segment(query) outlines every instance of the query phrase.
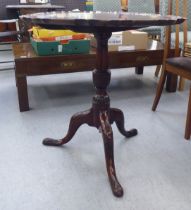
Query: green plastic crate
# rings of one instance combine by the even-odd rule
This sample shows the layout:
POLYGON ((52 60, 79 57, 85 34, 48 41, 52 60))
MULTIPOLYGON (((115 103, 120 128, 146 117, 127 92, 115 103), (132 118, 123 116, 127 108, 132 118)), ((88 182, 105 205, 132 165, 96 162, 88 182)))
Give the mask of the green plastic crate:
POLYGON ((86 5, 85 9, 87 10, 85 11, 93 11, 93 1, 86 1, 85 5, 86 5))
POLYGON ((48 55, 52 55, 71 54, 85 54, 89 53, 90 49, 90 40, 71 40, 66 44, 62 44, 58 41, 51 41, 53 42, 47 41, 37 41, 32 38, 30 40, 33 47, 33 48, 37 54, 37 55, 42 56, 48 55))

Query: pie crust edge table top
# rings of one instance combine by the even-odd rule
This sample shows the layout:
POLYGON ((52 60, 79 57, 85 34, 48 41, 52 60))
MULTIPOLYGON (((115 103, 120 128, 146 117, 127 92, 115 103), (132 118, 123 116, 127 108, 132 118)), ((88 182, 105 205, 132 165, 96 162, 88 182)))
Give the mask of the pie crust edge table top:
POLYGON ((53 28, 58 29, 69 28, 75 30, 75 31, 92 33, 99 29, 110 31, 110 32, 135 29, 151 26, 159 26, 179 24, 183 22, 185 18, 174 16, 162 16, 158 14, 137 13, 115 12, 70 12, 58 11, 56 12, 45 12, 20 16, 25 21, 30 22, 34 24, 40 25, 46 28, 53 28))
POLYGON ((164 16, 152 14, 125 13, 121 12, 74 12, 53 12, 49 13, 42 13, 26 15, 20 17, 26 22, 39 25, 46 28, 65 29, 63 28, 71 29, 75 31, 93 33, 97 41, 96 58, 96 68, 93 72, 93 84, 95 88, 95 94, 93 97, 91 108, 85 111, 74 114, 70 120, 68 132, 64 138, 57 140, 50 138, 43 139, 43 145, 54 146, 60 146, 67 143, 72 139, 79 127, 83 124, 87 124, 96 128, 101 132, 104 144, 106 166, 109 180, 112 191, 115 196, 120 197, 123 195, 123 189, 117 178, 115 169, 114 156, 113 133, 111 124, 115 122, 120 133, 127 138, 136 136, 138 132, 137 129, 125 130, 124 123, 124 114, 119 108, 110 108, 110 99, 107 92, 107 88, 110 82, 111 76, 110 70, 108 68, 108 40, 111 36, 112 32, 125 30, 136 29, 148 26, 169 25, 179 24, 183 22, 185 18, 173 16, 164 16))

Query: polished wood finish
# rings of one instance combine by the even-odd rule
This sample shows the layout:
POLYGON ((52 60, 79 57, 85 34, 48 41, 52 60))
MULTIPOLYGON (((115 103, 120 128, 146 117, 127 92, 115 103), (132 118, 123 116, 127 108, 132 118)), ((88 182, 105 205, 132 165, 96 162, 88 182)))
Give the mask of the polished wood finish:
POLYGON ((96 67, 93 73, 93 82, 96 92, 92 100, 92 107, 87 111, 76 114, 71 118, 68 133, 64 138, 57 140, 50 138, 43 139, 43 145, 54 146, 59 146, 64 144, 71 140, 77 130, 82 124, 86 123, 91 126, 96 127, 102 134, 104 145, 106 164, 107 171, 112 191, 115 196, 120 197, 123 195, 123 189, 117 178, 115 168, 113 150, 113 134, 111 124, 115 121, 119 130, 125 137, 131 137, 137 135, 137 131, 135 128, 127 132, 124 128, 124 116, 122 111, 118 109, 110 108, 110 99, 107 90, 111 77, 109 66, 108 39, 110 38, 113 31, 117 31, 140 28, 145 26, 156 25, 169 25, 183 22, 183 19, 179 17, 172 17, 152 16, 140 14, 116 13, 79 13, 81 12, 73 13, 69 12, 67 13, 50 13, 26 15, 22 17, 23 20, 29 23, 31 22, 45 27, 46 28, 58 28, 56 29, 68 28, 75 31, 93 33, 97 41, 96 56, 96 67))
POLYGON ((160 13, 160 1, 162 0, 154 0, 155 9, 155 13, 158 14, 160 13))
POLYGON ((114 161, 113 146, 113 134, 111 124, 114 122, 116 122, 118 128, 121 133, 126 137, 131 137, 137 135, 137 130, 133 129, 127 132, 124 127, 124 118, 123 114, 121 110, 117 109, 110 108, 110 100, 108 95, 106 89, 110 82, 111 74, 108 68, 109 63, 108 60, 108 40, 111 36, 111 32, 96 33, 95 36, 98 43, 96 57, 96 68, 93 72, 93 83, 96 90, 96 94, 93 98, 92 104, 92 108, 90 110, 80 113, 74 115, 71 119, 68 132, 66 136, 62 140, 57 140, 49 138, 44 139, 43 142, 44 145, 55 146, 59 146, 64 144, 71 140, 77 130, 81 125, 85 123, 91 126, 95 127, 101 131, 103 139, 104 145, 106 164, 107 171, 112 191, 115 196, 120 197, 123 195, 123 189, 118 180, 116 174, 114 161))
POLYGON ((186 125, 185 129, 185 133, 184 138, 186 139, 190 139, 191 133, 191 88, 190 86, 189 98, 187 110, 186 125))
POLYGON ((114 32, 126 30, 131 30, 149 26, 162 26, 167 25, 178 24, 182 23, 184 19, 180 17, 155 15, 133 13, 121 12, 101 12, 103 13, 97 12, 58 12, 54 13, 48 12, 50 13, 40 13, 32 14, 21 16, 22 20, 28 23, 36 24, 42 26, 46 28, 55 29, 64 29, 66 28, 74 30, 74 31, 92 33, 97 33, 98 30, 101 31, 105 30, 106 27, 108 32, 114 32))
MULTIPOLYGON (((13 52, 15 60, 15 77, 17 78, 30 76, 51 74, 64 73, 71 73, 85 71, 92 71, 96 66, 96 53, 95 49, 91 49, 89 54, 68 55, 48 56, 37 56, 32 47, 30 43, 21 43, 17 44, 13 44, 13 52)), ((142 65, 146 66, 162 64, 163 56, 163 45, 158 42, 153 40, 149 40, 147 50, 139 50, 122 52, 110 51, 109 54, 109 68, 111 69, 126 68, 127 70, 131 70, 127 67, 133 67, 142 65)), ((19 97, 20 111, 25 111, 29 110, 29 103, 28 96, 27 92, 23 93, 22 88, 20 88, 23 84, 20 85, 21 80, 20 79, 17 87, 18 91, 19 97), (22 97, 24 93, 27 96, 22 97)), ((174 55, 174 50, 171 48, 171 55, 174 55)), ((27 80, 22 80, 25 84, 27 87, 27 80)), ((173 86, 174 85, 168 85, 173 86)))
MULTIPOLYGON (((168 77, 169 73, 173 74, 176 79, 177 75, 183 78, 185 78, 191 80, 191 58, 189 57, 184 57, 180 55, 179 46, 179 27, 177 24, 176 28, 176 32, 175 51, 174 57, 171 57, 169 54, 171 39, 171 27, 167 27, 166 32, 166 39, 164 56, 164 60, 162 72, 157 89, 155 97, 152 108, 153 111, 155 111, 159 102, 166 79, 168 77)), ((191 119, 190 115, 191 111, 191 94, 190 92, 189 98, 187 114, 186 126, 185 131, 185 136, 184 134, 185 139, 190 139, 191 131, 191 119)), ((175 5, 174 6, 172 0, 169 1, 168 10, 169 14, 172 14, 172 7, 175 6, 176 8, 176 15, 180 14, 179 13, 179 1, 177 0, 175 1, 175 5)), ((187 41, 187 22, 186 20, 183 24, 184 42, 184 46, 187 41)), ((183 10, 183 14, 185 18, 187 15, 187 0, 183 0, 183 6, 184 4, 183 10)))
POLYGON ((143 74, 144 67, 142 66, 137 66, 139 67, 135 67, 135 73, 141 75, 143 74))
POLYGON ((157 65, 155 73, 155 77, 158 77, 161 67, 161 65, 157 65))
POLYGON ((40 12, 50 11, 59 10, 64 10, 65 8, 65 6, 59 5, 43 4, 20 4, 16 5, 6 5, 6 9, 10 11, 11 12, 17 12, 18 15, 31 14, 37 12, 35 13, 40 12))
POLYGON ((26 76, 17 76, 16 78, 16 82, 18 94, 19 107, 21 107, 21 111, 25 111, 29 110, 29 104, 27 103, 28 99, 27 84, 27 80, 26 76))
MULTIPOLYGON (((185 79, 182 77, 180 77, 178 89, 179 91, 183 91, 184 89, 185 83, 185 79)), ((184 30, 183 28, 184 32, 184 41, 183 45, 185 46, 185 44, 186 44, 188 39, 187 36, 188 36, 186 30, 187 32, 187 22, 185 22, 184 25, 184 30)), ((187 9, 187 3, 183 5, 183 10, 186 11, 187 9)), ((188 12, 184 12, 185 14, 183 15, 186 15, 185 17, 187 17, 187 15, 186 13, 188 12)), ((179 7, 178 9, 177 7, 177 15, 178 13, 179 7)), ((177 39, 178 41, 179 37, 177 37, 177 39)), ((178 2, 175 4, 178 5, 178 2)), ((179 31, 179 28, 178 29, 179 31)))

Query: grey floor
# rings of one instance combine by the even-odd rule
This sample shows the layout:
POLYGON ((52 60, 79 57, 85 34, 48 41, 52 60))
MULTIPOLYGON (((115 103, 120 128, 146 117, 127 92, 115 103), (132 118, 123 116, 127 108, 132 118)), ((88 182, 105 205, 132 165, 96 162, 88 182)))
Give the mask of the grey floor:
POLYGON ((11 62, 14 60, 12 51, 12 47, 11 44, 0 44, 0 71, 6 69, 13 69, 14 65, 14 62, 11 62))
POLYGON ((127 129, 135 127, 140 132, 135 138, 125 139, 118 131, 113 124, 115 146, 115 158, 118 177, 124 189, 124 198, 115 198, 111 192, 106 173, 102 139, 97 130, 86 125, 82 126, 72 140, 66 145, 60 148, 46 147, 41 144, 43 138, 48 136, 58 138, 62 137, 67 133, 69 119, 73 113, 89 108, 94 90, 92 85, 90 72, 59 75, 32 77, 28 77, 30 111, 21 113, 19 111, 13 70, 5 71, 0 71, 0 135, 1 139, 0 154, 0 210, 121 210, 191 210, 191 142, 183 140, 187 104, 188 88, 188 83, 185 91, 171 94, 164 93, 156 113, 152 113, 151 108, 157 81, 153 76, 155 67, 147 67, 143 76, 135 75, 133 69, 113 70, 111 84, 108 90, 111 98, 111 106, 121 108, 125 115, 125 125, 127 129))

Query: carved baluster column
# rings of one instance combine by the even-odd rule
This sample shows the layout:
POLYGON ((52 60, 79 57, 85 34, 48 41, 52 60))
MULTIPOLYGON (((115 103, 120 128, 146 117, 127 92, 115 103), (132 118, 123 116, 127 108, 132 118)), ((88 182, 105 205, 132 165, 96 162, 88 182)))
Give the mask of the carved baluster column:
POLYGON ((108 40, 111 36, 112 32, 102 32, 98 33, 95 33, 94 35, 97 41, 97 51, 96 56, 97 54, 96 61, 96 68, 93 72, 93 83, 96 90, 96 94, 93 98, 94 121, 94 125, 98 128, 100 127, 100 122, 99 115, 100 111, 106 111, 109 115, 110 102, 109 95, 108 97, 107 90, 107 86, 108 86, 110 82, 111 74, 110 70, 108 68, 109 63, 108 52, 108 40))
POLYGON ((108 68, 109 61, 108 58, 108 40, 112 34, 109 32, 100 32, 95 34, 95 38, 97 39, 97 57, 96 61, 97 63, 96 68, 93 72, 93 83, 96 90, 96 94, 93 98, 93 118, 94 126, 100 129, 101 134, 102 133, 104 145, 105 157, 108 176, 110 183, 111 188, 114 195, 120 197, 123 195, 123 189, 120 184, 117 178, 115 170, 113 142, 113 134, 112 129, 110 123, 110 101, 109 97, 107 93, 107 86, 109 85, 111 76, 110 70, 108 68))

